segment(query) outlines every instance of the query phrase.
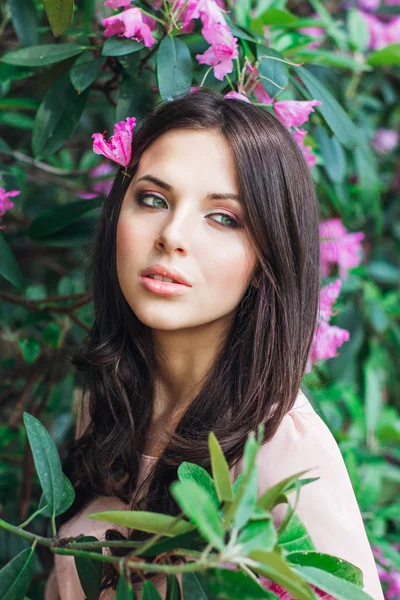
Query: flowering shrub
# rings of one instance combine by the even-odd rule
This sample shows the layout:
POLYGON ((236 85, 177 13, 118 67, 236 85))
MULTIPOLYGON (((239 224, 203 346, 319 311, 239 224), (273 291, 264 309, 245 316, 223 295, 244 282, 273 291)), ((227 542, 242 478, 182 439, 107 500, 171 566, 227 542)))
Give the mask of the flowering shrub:
MULTIPOLYGON (((22 411, 35 407, 37 415, 49 413, 54 420, 54 433, 61 445, 70 434, 71 405, 78 383, 68 368, 67 356, 83 341, 92 319, 92 295, 84 283, 87 250, 104 196, 117 167, 123 169, 131 162, 131 132, 143 115, 161 100, 166 101, 204 86, 219 90, 226 98, 256 104, 275 115, 290 131, 302 151, 316 185, 320 205, 321 269, 322 280, 319 317, 304 380, 305 390, 339 441, 371 541, 381 554, 380 571, 386 595, 394 597, 400 565, 396 549, 400 529, 396 498, 400 478, 399 457, 400 423, 396 369, 400 361, 399 290, 400 277, 399 152, 399 114, 397 109, 399 83, 400 3, 396 0, 355 0, 344 2, 301 1, 145 0, 63 1, 21 3, 8 0, 2 22, 2 53, 0 61, 0 218, 0 277, 0 349, 2 372, 0 446, 5 460, 1 465, 0 508, 12 520, 24 520, 37 490, 20 432, 22 411)), ((40 595, 40 576, 29 596, 40 595)), ((4 564, 9 560, 8 550, 0 557, 4 564)))

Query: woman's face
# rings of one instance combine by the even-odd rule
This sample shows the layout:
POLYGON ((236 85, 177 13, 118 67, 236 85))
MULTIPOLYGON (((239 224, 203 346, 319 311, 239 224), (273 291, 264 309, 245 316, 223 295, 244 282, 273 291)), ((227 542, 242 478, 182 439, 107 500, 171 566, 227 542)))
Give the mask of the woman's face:
POLYGON ((238 194, 234 165, 226 141, 219 133, 212 131, 172 130, 159 137, 142 155, 137 172, 131 182, 122 203, 117 228, 117 274, 124 297, 139 320, 152 329, 168 331, 182 330, 202 326, 221 320, 230 323, 237 307, 251 281, 257 260, 243 221, 244 211, 239 200, 210 198, 209 194, 238 194), (155 264, 178 269, 191 284, 182 295, 165 296, 154 293, 143 285, 141 278, 143 270, 155 264), (150 177, 157 178, 157 184, 150 177))

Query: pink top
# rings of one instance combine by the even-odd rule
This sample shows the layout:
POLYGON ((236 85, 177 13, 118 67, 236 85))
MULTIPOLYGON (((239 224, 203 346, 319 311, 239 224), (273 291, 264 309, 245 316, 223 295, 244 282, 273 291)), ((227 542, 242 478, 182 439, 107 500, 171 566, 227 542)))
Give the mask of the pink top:
MULTIPOLYGON (((364 573, 364 590, 375 600, 384 600, 383 594, 373 555, 365 530, 362 518, 347 470, 339 448, 329 429, 300 390, 293 408, 286 414, 274 436, 260 448, 257 458, 259 481, 259 495, 284 478, 302 470, 313 469, 304 476, 321 478, 301 488, 300 497, 296 511, 306 526, 317 550, 343 558, 358 566, 364 573)), ((48 578, 44 600, 86 600, 80 585, 72 556, 55 555, 55 567, 48 578)), ((104 496, 95 499, 73 518, 60 528, 59 535, 67 536, 92 535, 104 540, 104 533, 112 524, 85 518, 88 514, 108 510, 122 510, 128 507, 118 499, 104 496)), ((156 457, 142 455, 139 473, 140 482, 151 463, 156 457)), ((272 512, 274 522, 278 525, 284 517, 287 506, 280 503, 272 512)), ((243 460, 231 468, 232 483, 243 469, 243 460)), ((115 598, 115 591, 109 589, 102 593, 101 600, 111 600, 115 598)), ((165 597, 166 586, 158 586, 161 596, 165 597)), ((291 492, 288 497, 293 505, 295 498, 295 492, 291 492)))

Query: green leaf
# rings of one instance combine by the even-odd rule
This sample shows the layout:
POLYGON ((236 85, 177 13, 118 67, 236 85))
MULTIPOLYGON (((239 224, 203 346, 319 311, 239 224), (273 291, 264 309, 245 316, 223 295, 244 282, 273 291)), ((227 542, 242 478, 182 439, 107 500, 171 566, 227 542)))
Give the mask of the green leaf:
POLYGON ((1 258, 0 263, 0 275, 2 276, 15 286, 22 290, 24 284, 24 279, 14 255, 10 247, 0 232, 0 254, 1 258))
POLYGON ((244 476, 240 486, 236 493, 233 501, 226 511, 228 515, 233 514, 233 523, 235 528, 242 529, 246 524, 250 518, 256 507, 258 488, 258 473, 257 469, 256 458, 259 447, 252 431, 246 442, 244 450, 243 460, 244 466, 243 470, 244 476))
POLYGON ((12 22, 18 38, 22 46, 32 46, 37 44, 38 39, 35 7, 34 0, 8 0, 7 3, 10 9, 12 22))
POLYGON ((304 524, 298 514, 294 513, 286 527, 279 537, 278 542, 279 546, 288 552, 315 550, 315 547, 309 534, 304 524))
POLYGON ((208 472, 204 468, 199 465, 185 461, 183 461, 178 468, 177 474, 180 481, 194 481, 204 489, 212 499, 217 509, 219 506, 220 502, 218 498, 214 481, 208 472))
POLYGON ((330 137, 325 127, 317 124, 315 137, 324 162, 323 166, 332 182, 342 182, 346 173, 346 159, 343 148, 336 136, 330 137))
POLYGON ((162 599, 157 589, 153 583, 149 581, 145 581, 142 588, 142 600, 162 600, 162 599))
POLYGON ((20 79, 25 79, 32 76, 33 72, 31 69, 12 65, 4 63, 0 63, 0 82, 12 81, 20 79))
POLYGON ((42 0, 50 25, 53 33, 55 37, 61 36, 70 25, 72 21, 74 5, 74 0, 42 0))
POLYGON ((307 48, 302 48, 296 52, 295 57, 296 61, 301 61, 303 60, 311 63, 318 64, 346 69, 351 69, 357 71, 372 71, 371 67, 363 63, 356 60, 350 56, 324 49, 312 49, 305 47, 307 48))
POLYGON ((364 363, 365 393, 365 419, 367 434, 374 435, 376 431, 377 425, 381 415, 384 404, 384 397, 386 384, 387 362, 385 359, 385 354, 382 350, 381 346, 381 342, 374 338, 371 339, 371 351, 369 356, 364 363))
POLYGON ((371 147, 369 140, 364 132, 360 128, 358 133, 359 141, 354 154, 354 159, 358 182, 359 190, 359 201, 363 201, 364 209, 367 208, 373 221, 375 235, 380 236, 383 229, 383 213, 380 202, 381 180, 375 155, 371 147))
MULTIPOLYGON (((253 559, 256 563, 252 563, 252 570, 270 579, 283 587, 298 600, 315 600, 315 596, 308 586, 296 572, 292 570, 288 563, 285 560, 277 551, 266 551, 258 549, 249 553, 249 558, 253 559)), ((348 596, 347 600, 352 597, 348 596)))
POLYGON ((395 65, 400 65, 400 43, 395 43, 397 44, 392 44, 385 47, 369 54, 367 60, 368 64, 372 66, 395 65))
POLYGON ((352 148, 356 146, 358 140, 357 135, 357 130, 347 114, 330 92, 310 71, 303 67, 293 67, 313 98, 319 100, 323 103, 315 108, 320 112, 331 129, 342 144, 347 147, 352 148))
POLYGON ((31 239, 39 241, 48 236, 64 229, 85 213, 101 206, 103 202, 103 198, 95 198, 90 200, 81 200, 65 205, 57 207, 52 210, 45 211, 33 220, 27 233, 31 239))
POLYGON ((77 126, 85 106, 88 96, 89 88, 80 94, 78 94, 72 85, 68 73, 64 73, 46 93, 36 115, 32 137, 32 149, 36 159, 53 153, 57 150, 68 140, 75 130, 77 126))
POLYGON ((34 550, 31 548, 27 548, 16 556, 0 570, 0 598, 3 600, 19 600, 25 597, 34 573, 35 560, 34 550))
POLYGON ((272 550, 277 542, 277 533, 271 518, 262 520, 249 521, 241 531, 237 541, 237 543, 242 545, 241 554, 246 556, 253 550, 257 549, 272 550))
POLYGON ((324 572, 317 568, 306 566, 296 566, 295 569, 306 581, 318 587, 329 594, 330 594, 337 600, 372 600, 371 596, 352 583, 348 582, 329 573, 324 572))
MULTIPOLYGON (((75 556, 75 564, 81 585, 87 599, 88 600, 98 600, 101 588, 102 568, 103 565, 101 561, 75 556)), ((95 542, 99 541, 95 536, 82 536, 76 540, 78 543, 89 542, 95 542)), ((96 548, 90 551, 102 554, 102 548, 96 548)))
POLYGON ((83 91, 93 83, 104 65, 106 60, 105 58, 94 58, 92 51, 88 51, 82 54, 76 61, 70 71, 70 75, 71 81, 74 87, 79 93, 83 91))
POLYGON ((207 541, 211 542, 215 547, 221 550, 224 548, 224 536, 221 518, 210 495, 194 481, 176 481, 171 484, 170 489, 172 495, 182 510, 196 526, 199 531, 207 541))
POLYGON ((202 600, 209 598, 213 600, 237 599, 244 600, 248 600, 277 599, 275 594, 265 589, 262 584, 257 582, 242 571, 230 569, 224 569, 208 569, 206 573, 196 575, 200 576, 200 581, 205 583, 209 591, 209 595, 187 595, 183 596, 192 600, 199 598, 202 600))
POLYGON ((359 10, 351 7, 347 12, 347 26, 350 42, 353 48, 359 52, 363 52, 367 49, 369 40, 369 29, 368 24, 365 18, 359 10))
POLYGON ((345 560, 338 557, 323 553, 311 551, 307 551, 305 552, 292 552, 286 556, 286 560, 293 565, 308 566, 314 567, 326 571, 335 576, 346 580, 362 588, 364 583, 363 580, 363 574, 360 568, 345 560))
POLYGON ((183 595, 184 599, 197 600, 215 600, 212 596, 205 577, 202 573, 196 572, 192 573, 184 572, 182 575, 182 583, 183 595))
POLYGON ((0 99, 0 110, 37 110, 38 106, 39 106, 38 102, 30 98, 15 98, 9 97, 0 99))
MULTIPOLYGON (((75 492, 74 488, 72 484, 65 474, 63 472, 63 490, 59 506, 57 507, 55 513, 55 517, 67 511, 73 503, 75 498, 75 492)), ((50 518, 53 515, 48 505, 44 494, 42 494, 39 505, 39 510, 44 508, 41 514, 46 517, 50 518)))
POLYGON ((90 514, 85 516, 98 520, 135 529, 152 533, 162 533, 166 536, 173 536, 185 533, 193 529, 191 524, 183 520, 176 522, 171 528, 171 524, 176 518, 169 515, 144 511, 133 511, 123 510, 121 511, 108 511, 90 514))
POLYGON ((132 588, 130 584, 122 572, 119 577, 115 600, 134 600, 134 593, 132 588))
POLYGON ((35 339, 31 338, 26 338, 18 340, 18 346, 23 356, 24 361, 28 364, 33 364, 39 355, 41 347, 39 341, 35 339))
POLYGON ((176 575, 172 574, 167 574, 167 583, 166 600, 181 600, 181 592, 180 588, 179 581, 176 575))
POLYGON ((135 52, 137 52, 143 48, 144 48, 144 44, 135 40, 131 39, 122 39, 118 37, 111 37, 105 40, 102 50, 102 56, 121 56, 135 52))
POLYGON ((262 85, 269 96, 274 97, 283 89, 288 86, 289 78, 288 68, 284 61, 285 59, 281 54, 270 48, 257 44, 256 48, 257 52, 257 60, 259 60, 258 71, 262 85))
POLYGON ((170 100, 178 96, 183 95, 189 92, 192 80, 192 60, 189 49, 185 43, 179 38, 168 35, 162 40, 157 53, 157 77, 160 95, 163 100, 170 100))
POLYGON ((64 44, 47 44, 29 47, 6 53, 0 60, 2 62, 14 65, 29 66, 42 66, 59 62, 65 60, 83 52, 83 48, 79 45, 74 43, 66 43, 64 44))
POLYGON ((211 461, 212 473, 219 501, 226 501, 231 502, 233 498, 232 488, 230 478, 230 471, 221 447, 214 433, 210 431, 208 441, 209 450, 211 461))
POLYGON ((309 471, 309 469, 296 473, 284 479, 276 484, 270 488, 263 494, 257 499, 256 506, 263 509, 268 511, 272 510, 277 503, 278 498, 281 494, 286 492, 288 487, 297 479, 309 471))
POLYGON ((31 414, 24 412, 23 418, 36 469, 42 488, 47 503, 52 516, 54 516, 63 499, 64 481, 64 475, 61 468, 61 463, 57 449, 50 435, 42 424, 31 414))
POLYGON ((293 25, 298 21, 298 17, 292 13, 288 12, 288 11, 275 8, 268 9, 259 16, 257 20, 261 21, 263 25, 273 25, 280 26, 284 27, 290 24, 293 25))
POLYGON ((98 217, 88 216, 83 216, 56 233, 40 238, 40 242, 45 245, 50 246, 66 248, 71 247, 81 247, 89 243, 93 236, 98 217))

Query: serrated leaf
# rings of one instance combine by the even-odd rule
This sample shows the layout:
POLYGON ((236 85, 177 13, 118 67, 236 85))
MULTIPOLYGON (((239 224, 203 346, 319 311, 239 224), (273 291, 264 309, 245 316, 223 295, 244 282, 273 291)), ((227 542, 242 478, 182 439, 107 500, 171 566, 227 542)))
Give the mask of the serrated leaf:
POLYGON ((23 418, 36 469, 42 488, 47 503, 53 517, 62 500, 64 487, 64 475, 61 468, 61 463, 57 449, 50 435, 42 424, 31 414, 24 412, 23 418))
POLYGON ((2 62, 14 65, 38 67, 60 62, 81 53, 84 49, 80 45, 73 43, 66 43, 64 44, 48 44, 33 46, 6 53, 0 60, 2 62))
POLYGON ((278 542, 279 546, 287 552, 302 551, 315 550, 315 548, 311 538, 304 524, 298 514, 294 513, 284 530, 279 536, 278 542))
POLYGON ((363 586, 363 574, 360 568, 341 558, 327 554, 313 551, 306 551, 304 552, 294 552, 290 553, 286 556, 286 560, 293 565, 305 566, 309 566, 321 569, 352 583, 362 588, 363 586))
POLYGON ((3 600, 19 600, 24 598, 32 579, 34 573, 35 559, 34 551, 30 548, 26 548, 16 556, 0 570, 0 598, 3 600))
POLYGON ((296 566, 295 569, 306 581, 333 596, 337 600, 372 600, 372 597, 357 586, 333 575, 316 568, 308 566, 296 566))
POLYGON ((194 481, 203 488, 204 488, 213 500, 216 507, 218 508, 220 503, 217 494, 214 481, 208 472, 204 468, 199 465, 185 461, 183 461, 178 468, 177 474, 180 481, 194 481))
POLYGON ((60 36, 70 25, 72 21, 74 5, 74 0, 42 0, 51 28, 55 37, 60 36))
POLYGON ((160 95, 163 100, 171 100, 176 97, 185 94, 189 92, 192 80, 192 71, 193 67, 191 55, 188 47, 181 39, 170 35, 166 35, 161 42, 157 54, 157 78, 160 95))
POLYGON ((249 521, 241 531, 237 541, 237 543, 242 545, 241 554, 247 556, 250 551, 257 549, 272 550, 277 542, 277 533, 271 518, 269 519, 249 521))

